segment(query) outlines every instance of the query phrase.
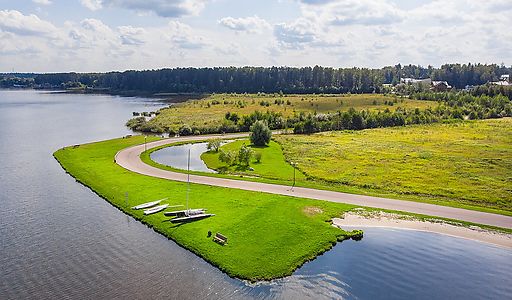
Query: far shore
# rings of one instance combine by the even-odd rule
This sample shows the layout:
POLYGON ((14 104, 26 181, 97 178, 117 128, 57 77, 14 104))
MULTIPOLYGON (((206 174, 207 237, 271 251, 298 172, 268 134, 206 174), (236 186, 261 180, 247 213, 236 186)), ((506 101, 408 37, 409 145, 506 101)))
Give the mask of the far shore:
POLYGON ((382 212, 365 212, 349 212, 344 214, 343 218, 334 218, 332 221, 334 226, 338 227, 345 230, 354 229, 360 229, 366 227, 375 227, 394 228, 430 232, 468 239, 491 244, 501 247, 512 249, 512 234, 500 233, 487 230, 474 226, 470 227, 458 226, 447 223, 440 220, 424 221, 400 215, 382 212))

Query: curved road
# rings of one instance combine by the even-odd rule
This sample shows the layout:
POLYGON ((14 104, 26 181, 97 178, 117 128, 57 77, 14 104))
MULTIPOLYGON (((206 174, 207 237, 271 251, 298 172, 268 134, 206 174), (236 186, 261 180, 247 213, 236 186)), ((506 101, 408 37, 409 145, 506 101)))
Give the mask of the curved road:
MULTIPOLYGON (((339 192, 296 187, 291 191, 289 186, 237 180, 204 176, 190 175, 190 181, 194 183, 238 189, 314 199, 378 208, 435 216, 507 228, 512 228, 512 217, 463 209, 417 202, 343 193, 339 192)), ((126 169, 140 174, 177 181, 187 182, 187 174, 159 169, 146 164, 140 159, 140 154, 145 150, 145 145, 143 144, 121 150, 115 155, 116 163, 126 169)), ((196 141, 214 137, 231 138, 247 137, 247 133, 237 134, 216 135, 204 136, 191 136, 165 139, 145 144, 147 149, 178 142, 196 141)))

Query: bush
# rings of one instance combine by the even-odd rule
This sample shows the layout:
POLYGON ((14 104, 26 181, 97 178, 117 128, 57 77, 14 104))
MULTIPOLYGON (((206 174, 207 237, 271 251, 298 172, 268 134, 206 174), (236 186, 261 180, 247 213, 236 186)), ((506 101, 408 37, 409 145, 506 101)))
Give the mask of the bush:
POLYGON ((250 162, 251 156, 252 158, 253 153, 252 149, 248 147, 245 145, 243 145, 239 150, 237 158, 241 166, 248 166, 250 162))
POLYGON ((179 130, 179 135, 183 136, 192 135, 193 132, 190 126, 186 124, 184 124, 179 130))
POLYGON ((250 128, 251 132, 250 136, 250 140, 253 145, 259 146, 263 146, 267 145, 270 141, 272 133, 265 121, 256 121, 250 128))
POLYGON ((227 151, 220 150, 219 157, 219 161, 220 161, 227 164, 227 165, 231 165, 235 162, 236 158, 236 154, 234 152, 230 151, 225 152, 227 151))
POLYGON ((221 145, 221 140, 219 139, 211 139, 213 140, 209 140, 207 145, 207 149, 210 151, 218 152, 221 145))
POLYGON ((260 163, 261 162, 262 154, 261 152, 256 152, 255 151, 254 156, 256 163, 260 163))

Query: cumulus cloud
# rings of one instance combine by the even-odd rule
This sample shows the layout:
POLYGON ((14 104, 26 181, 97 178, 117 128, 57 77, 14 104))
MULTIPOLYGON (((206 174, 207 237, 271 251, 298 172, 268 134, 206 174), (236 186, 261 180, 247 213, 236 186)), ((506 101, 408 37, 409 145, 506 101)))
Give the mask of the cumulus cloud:
POLYGON ((240 18, 227 17, 223 18, 218 21, 219 24, 229 29, 240 32, 258 33, 265 29, 270 29, 271 27, 269 23, 265 20, 256 16, 240 18))
MULTIPOLYGON (((197 14, 204 8, 208 9, 206 0, 81 0, 82 4, 92 10, 106 9, 100 14, 93 14, 95 18, 82 19, 83 12, 70 13, 65 24, 52 23, 52 10, 44 12, 49 15, 46 21, 36 14, 11 10, 0 10, 0 55, 0 68, 15 68, 30 71, 105 71, 132 68, 150 68, 182 66, 248 65, 293 65, 370 66, 379 67, 398 63, 409 64, 438 65, 449 62, 503 62, 510 64, 509 54, 512 47, 510 32, 512 25, 510 0, 454 0, 450 1, 430 0, 407 2, 395 0, 294 0, 297 12, 272 17, 272 24, 257 16, 241 17, 226 17, 218 20, 207 19, 197 22, 192 18, 166 20, 162 18, 149 22, 150 26, 135 25, 128 17, 134 11, 141 15, 158 15, 172 18, 197 14), (222 30, 211 26, 212 21, 230 30, 222 30), (288 19, 295 14, 297 19, 288 19)), ((292 1, 281 1, 278 6, 284 8, 292 1)), ((52 0, 33 0, 40 2, 57 2, 52 0)))
POLYGON ((116 7, 145 12, 152 12, 159 16, 174 18, 189 15, 197 15, 204 7, 207 1, 208 0, 81 0, 82 5, 91 10, 97 10, 106 7, 116 7))
POLYGON ((57 29, 54 25, 49 22, 41 20, 39 17, 33 14, 25 15, 20 12, 16 10, 0 10, 0 28, 4 31, 11 32, 20 35, 48 35, 53 33, 57 29))
POLYGON ((329 24, 342 26, 353 25, 369 25, 390 24, 400 22, 405 18, 404 12, 391 2, 384 0, 345 0, 341 1, 331 0, 301 0, 302 9, 304 16, 315 20, 320 20, 325 23, 329 24))
POLYGON ((202 48, 208 44, 205 38, 195 33, 193 29, 188 25, 178 21, 170 21, 168 24, 168 29, 166 33, 168 38, 175 47, 186 49, 198 49, 202 48))
POLYGON ((101 0, 80 0, 81 4, 85 7, 93 11, 95 11, 101 9, 103 6, 103 1, 101 0))
POLYGON ((146 34, 146 30, 144 28, 128 26, 119 26, 118 29, 122 43, 126 45, 141 45, 145 43, 144 38, 146 34))
POLYGON ((315 41, 316 37, 313 24, 305 19, 301 18, 289 23, 279 23, 274 26, 274 35, 280 44, 288 48, 298 49, 302 49, 305 44, 311 43, 315 41))
POLYGON ((37 4, 44 5, 48 5, 52 4, 52 1, 48 0, 33 0, 31 1, 37 4))

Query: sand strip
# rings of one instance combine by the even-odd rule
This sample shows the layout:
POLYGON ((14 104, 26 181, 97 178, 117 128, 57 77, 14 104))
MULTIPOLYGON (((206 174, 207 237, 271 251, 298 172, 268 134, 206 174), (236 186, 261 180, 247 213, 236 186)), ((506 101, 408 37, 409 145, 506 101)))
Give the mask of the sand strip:
POLYGON ((494 232, 482 229, 478 227, 465 227, 449 224, 441 221, 437 222, 423 221, 400 215, 382 212, 351 212, 346 214, 341 218, 333 218, 333 225, 343 229, 351 230, 354 229, 361 229, 364 227, 381 227, 405 229, 431 232, 478 241, 493 244, 498 246, 512 249, 512 235, 503 233, 494 232))

